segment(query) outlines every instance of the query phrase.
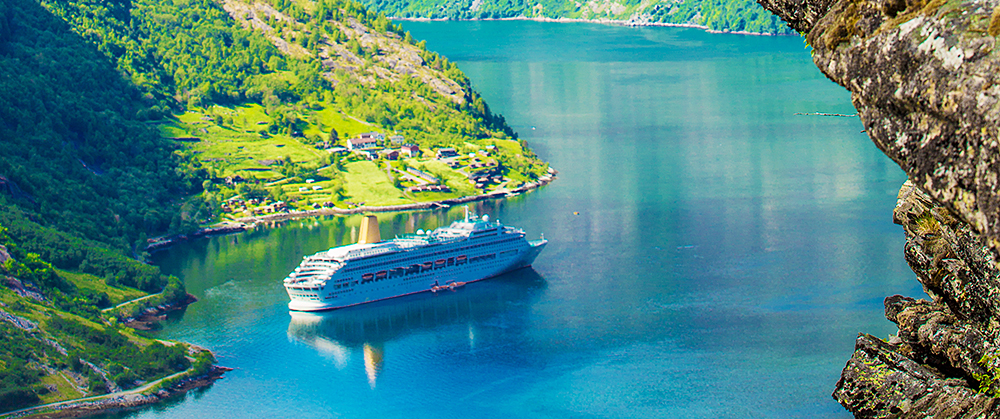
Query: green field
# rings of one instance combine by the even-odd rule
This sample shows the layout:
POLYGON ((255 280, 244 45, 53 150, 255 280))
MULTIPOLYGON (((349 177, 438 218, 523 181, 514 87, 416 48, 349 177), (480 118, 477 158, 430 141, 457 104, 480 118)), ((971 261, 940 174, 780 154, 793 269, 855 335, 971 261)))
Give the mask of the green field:
POLYGON ((68 378, 64 376, 65 372, 58 372, 55 374, 44 376, 41 380, 41 384, 47 386, 55 386, 57 391, 48 392, 39 396, 42 403, 52 403, 64 400, 74 399, 86 396, 86 393, 79 390, 69 382, 68 378))
POLYGON ((367 205, 394 205, 411 203, 412 201, 405 198, 400 190, 394 187, 389 180, 384 168, 380 168, 372 161, 360 161, 347 164, 346 180, 345 184, 347 196, 346 200, 352 202, 363 202, 367 205))
MULTIPOLYGON (((363 202, 370 207, 442 200, 483 193, 468 181, 464 166, 490 161, 495 165, 501 157, 512 164, 502 172, 508 180, 491 188, 515 187, 533 178, 511 167, 537 171, 538 159, 524 155, 526 151, 518 141, 491 138, 460 142, 456 147, 461 154, 456 160, 461 167, 453 168, 434 158, 437 149, 421 149, 421 157, 393 161, 380 159, 370 162, 359 154, 333 153, 324 146, 346 146, 346 139, 365 132, 378 131, 391 136, 391 130, 358 121, 329 103, 315 103, 309 107, 299 107, 291 111, 271 111, 259 104, 193 107, 158 126, 162 136, 176 139, 184 152, 215 179, 209 191, 219 203, 235 197, 240 201, 235 208, 226 208, 232 217, 242 217, 250 213, 263 214, 273 210, 269 204, 282 200, 291 209, 305 210, 331 205, 343 208, 363 202), (430 173, 450 188, 451 192, 411 192, 406 189, 424 183, 401 179, 396 186, 386 173, 385 164, 404 171, 411 167, 430 173), (499 157, 467 156, 495 145, 499 157), (242 184, 225 181, 237 175, 246 181, 242 184), (254 204, 247 202, 249 196, 265 197, 254 204), (331 129, 339 133, 336 139, 330 138, 331 129)), ((393 171, 393 176, 400 177, 400 173, 393 171)))
POLYGON ((107 294, 113 305, 119 304, 123 302, 142 297, 148 294, 139 290, 123 286, 110 286, 102 279, 93 275, 81 273, 77 273, 61 270, 57 270, 59 274, 71 282, 79 288, 107 294))

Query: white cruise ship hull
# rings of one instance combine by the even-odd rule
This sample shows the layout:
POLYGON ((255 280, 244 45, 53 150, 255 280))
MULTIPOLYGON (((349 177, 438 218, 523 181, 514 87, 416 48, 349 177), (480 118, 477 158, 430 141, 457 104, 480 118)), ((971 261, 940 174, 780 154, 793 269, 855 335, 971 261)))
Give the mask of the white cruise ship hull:
POLYGON ((453 284, 460 285, 490 278, 518 269, 530 266, 548 242, 544 239, 528 242, 521 233, 490 242, 467 239, 440 245, 429 245, 396 253, 382 261, 375 259, 368 267, 343 269, 336 272, 320 287, 301 289, 286 284, 291 301, 288 306, 290 310, 311 312, 330 310, 419 293, 443 289, 453 284))

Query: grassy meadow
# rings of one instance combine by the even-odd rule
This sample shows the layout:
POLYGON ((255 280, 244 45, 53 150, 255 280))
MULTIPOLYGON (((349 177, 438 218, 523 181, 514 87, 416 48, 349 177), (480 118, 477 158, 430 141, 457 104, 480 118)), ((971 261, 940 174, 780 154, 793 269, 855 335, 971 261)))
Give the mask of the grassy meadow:
MULTIPOLYGON (((511 166, 536 164, 533 157, 527 157, 523 144, 517 141, 491 138, 471 142, 465 141, 454 147, 461 154, 446 161, 435 159, 436 149, 426 149, 422 145, 420 155, 412 158, 401 156, 399 160, 369 159, 363 155, 342 151, 335 152, 327 147, 346 147, 346 140, 367 132, 378 131, 389 137, 395 135, 392 130, 359 121, 329 103, 318 103, 288 111, 271 111, 259 104, 194 107, 158 125, 162 136, 175 139, 179 147, 178 152, 194 157, 217 181, 212 191, 219 201, 239 200, 239 204, 223 208, 233 218, 275 211, 269 205, 276 201, 285 202, 291 210, 334 206, 344 208, 354 205, 381 206, 434 201, 472 195, 500 189, 517 187, 533 178, 511 166), (480 189, 468 179, 469 165, 475 163, 499 166, 503 181, 480 189), (408 168, 415 168, 441 180, 438 184, 449 187, 450 191, 408 191, 410 187, 425 185, 426 181, 406 173, 408 168), (224 181, 239 176, 248 186, 224 181), (260 198, 253 202, 240 194, 253 195, 260 198), (492 156, 486 154, 487 146, 493 146, 492 156), (501 159, 514 164, 504 166, 501 159)), ((420 143, 419 139, 406 138, 406 143, 420 143)), ((400 148, 385 141, 385 148, 400 148)))

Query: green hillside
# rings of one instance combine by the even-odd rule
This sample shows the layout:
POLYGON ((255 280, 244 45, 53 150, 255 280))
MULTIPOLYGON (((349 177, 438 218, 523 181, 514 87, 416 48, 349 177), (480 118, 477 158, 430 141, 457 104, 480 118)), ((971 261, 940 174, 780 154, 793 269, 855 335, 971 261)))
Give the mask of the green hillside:
POLYGON ((547 168, 482 100, 456 65, 429 50, 383 16, 349 0, 275 1, 144 0, 95 2, 72 0, 0 0, 0 330, 6 337, 0 347, 0 410, 132 388, 179 371, 202 372, 212 359, 181 344, 157 342, 121 324, 146 307, 186 299, 182 282, 141 261, 150 237, 190 231, 216 221, 238 204, 276 209, 276 200, 291 208, 358 203, 409 202, 481 192, 478 188, 515 186, 545 175, 547 168), (360 155, 333 152, 331 148, 365 132, 380 132, 419 146, 422 152, 403 160, 367 159, 360 155), (452 191, 411 192, 407 168, 433 169, 452 191), (501 184, 473 186, 461 165, 493 168, 501 184), (434 160, 435 149, 453 147, 464 155, 450 165, 434 160))
POLYGON ((628 0, 608 1, 590 0, 586 1, 544 0, 532 1, 512 0, 364 0, 366 6, 392 17, 446 19, 490 19, 524 17, 533 18, 561 18, 595 20, 601 19, 621 21, 636 24, 663 23, 700 25, 719 31, 741 31, 772 34, 789 34, 794 32, 778 18, 752 0, 690 0, 681 2, 628 0))

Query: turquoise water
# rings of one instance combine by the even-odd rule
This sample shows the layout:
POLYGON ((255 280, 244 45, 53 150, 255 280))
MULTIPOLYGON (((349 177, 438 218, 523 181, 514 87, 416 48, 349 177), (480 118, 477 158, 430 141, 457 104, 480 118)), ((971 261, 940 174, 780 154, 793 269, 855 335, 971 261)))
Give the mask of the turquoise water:
MULTIPOLYGON (((181 276, 200 301, 170 320, 158 336, 196 343, 216 351, 220 364, 236 368, 212 387, 132 415, 140 417, 219 417, 596 418, 849 417, 830 395, 860 331, 884 337, 895 330, 882 316, 882 299, 889 294, 921 294, 902 256, 903 232, 891 222, 891 210, 904 174, 869 142, 858 119, 793 115, 797 112, 854 113, 848 93, 823 77, 813 66, 801 38, 709 34, 697 30, 524 22, 405 22, 405 28, 460 66, 491 105, 561 174, 551 186, 510 200, 479 203, 477 210, 551 240, 532 268, 472 285, 452 294, 418 296, 315 316, 290 316, 280 281, 306 254, 349 242, 357 235, 358 218, 312 219, 186 244, 155 255, 165 271, 181 276)), ((451 211, 380 215, 383 236, 436 227, 460 216, 460 208, 451 211)))

